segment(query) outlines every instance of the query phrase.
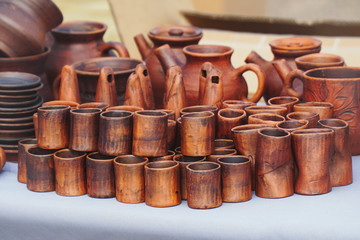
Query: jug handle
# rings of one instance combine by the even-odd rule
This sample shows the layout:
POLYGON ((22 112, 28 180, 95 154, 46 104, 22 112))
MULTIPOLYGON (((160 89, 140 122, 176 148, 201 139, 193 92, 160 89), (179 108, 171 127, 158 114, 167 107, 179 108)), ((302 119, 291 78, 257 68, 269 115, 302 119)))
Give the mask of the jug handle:
POLYGON ((116 51, 120 58, 121 57, 129 57, 129 53, 125 46, 122 43, 118 42, 106 42, 108 43, 104 43, 98 46, 98 48, 101 53, 102 54, 107 52, 111 50, 112 50, 116 51))
POLYGON ((299 79, 303 82, 304 73, 302 70, 296 69, 294 70, 293 70, 289 73, 287 75, 284 81, 284 85, 287 95, 296 97, 301 98, 302 98, 303 93, 301 92, 296 91, 292 86, 293 82, 295 79, 299 79))
POLYGON ((242 100, 246 100, 252 102, 257 102, 262 96, 264 91, 265 85, 265 77, 262 71, 258 65, 252 63, 248 63, 236 69, 235 70, 236 75, 239 77, 245 72, 247 71, 251 71, 255 73, 258 79, 258 87, 255 93, 251 99, 248 99, 246 95, 245 99, 240 99, 242 100))

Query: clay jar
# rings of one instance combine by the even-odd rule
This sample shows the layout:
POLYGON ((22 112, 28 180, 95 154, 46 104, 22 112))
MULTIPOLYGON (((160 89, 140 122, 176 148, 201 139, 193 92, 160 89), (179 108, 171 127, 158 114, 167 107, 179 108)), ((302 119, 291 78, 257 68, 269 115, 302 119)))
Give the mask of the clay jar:
MULTIPOLYGON (((233 100, 246 100, 252 102, 257 102, 262 96, 265 83, 264 74, 256 64, 246 64, 235 69, 232 65, 230 60, 234 50, 230 47, 218 45, 191 45, 184 48, 183 50, 186 57, 186 64, 182 67, 183 77, 187 99, 189 106, 199 104, 199 78, 201 73, 204 78, 205 71, 200 72, 202 65, 206 62, 211 62, 222 74, 223 86, 224 100, 232 99, 233 100), (241 74, 249 70, 252 71, 257 75, 258 81, 258 88, 252 98, 248 100, 248 88, 245 80, 241 74)), ((165 45, 156 49, 155 52, 159 59, 165 69, 178 64, 169 47, 165 45)))
POLYGON ((75 21, 71 22, 66 22, 51 31, 54 38, 54 43, 52 47, 52 51, 46 65, 46 71, 51 85, 61 72, 62 67, 68 64, 70 65, 75 62, 84 59, 88 59, 103 56, 114 56, 109 50, 115 50, 120 57, 129 57, 129 54, 123 44, 116 42, 112 42, 104 43, 103 36, 108 27, 104 24, 99 22, 83 21, 75 21))
POLYGON ((360 154, 360 130, 359 132, 360 124, 360 97, 359 99, 360 91, 360 68, 352 67, 328 67, 324 68, 321 68, 309 70, 304 73, 298 70, 296 77, 302 80, 304 84, 304 102, 329 102, 334 105, 334 117, 347 121, 350 129, 350 142, 352 154, 356 155, 360 154))
POLYGON ((203 36, 202 32, 199 28, 187 26, 179 26, 174 25, 170 26, 163 26, 152 29, 148 34, 148 36, 153 43, 153 48, 150 47, 150 45, 146 40, 142 34, 139 34, 134 37, 135 42, 142 57, 145 62, 148 69, 154 92, 154 95, 157 109, 163 107, 163 98, 165 87, 165 72, 162 67, 158 59, 154 53, 154 49, 164 44, 168 44, 171 48, 177 60, 178 65, 181 67, 185 64, 186 60, 185 56, 182 50, 185 46, 197 44, 202 37, 203 36))

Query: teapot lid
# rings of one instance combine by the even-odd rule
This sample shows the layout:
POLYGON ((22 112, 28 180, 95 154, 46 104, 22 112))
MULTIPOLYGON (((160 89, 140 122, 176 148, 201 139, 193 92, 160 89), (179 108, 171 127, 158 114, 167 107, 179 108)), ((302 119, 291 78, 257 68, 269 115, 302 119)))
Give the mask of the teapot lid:
POLYGON ((303 50, 319 48, 320 47, 322 42, 319 40, 314 38, 308 37, 290 37, 288 38, 282 38, 271 41, 269 44, 272 49, 287 50, 299 50, 299 51, 303 50))
POLYGON ((199 28, 188 26, 171 25, 169 26, 163 26, 155 28, 150 31, 148 35, 151 40, 155 42, 160 42, 161 44, 168 43, 176 43, 183 42, 187 44, 194 42, 198 42, 202 37, 202 32, 199 28))

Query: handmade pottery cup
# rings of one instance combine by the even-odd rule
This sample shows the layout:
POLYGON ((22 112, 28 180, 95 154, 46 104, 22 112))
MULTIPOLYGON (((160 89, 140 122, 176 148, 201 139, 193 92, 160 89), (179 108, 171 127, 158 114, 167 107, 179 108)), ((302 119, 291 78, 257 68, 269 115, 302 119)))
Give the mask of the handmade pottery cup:
POLYGON ((26 171, 26 160, 27 156, 26 152, 29 148, 38 146, 37 145, 37 139, 31 138, 33 139, 23 139, 18 142, 18 173, 17 177, 18 181, 22 183, 26 183, 27 179, 26 171))

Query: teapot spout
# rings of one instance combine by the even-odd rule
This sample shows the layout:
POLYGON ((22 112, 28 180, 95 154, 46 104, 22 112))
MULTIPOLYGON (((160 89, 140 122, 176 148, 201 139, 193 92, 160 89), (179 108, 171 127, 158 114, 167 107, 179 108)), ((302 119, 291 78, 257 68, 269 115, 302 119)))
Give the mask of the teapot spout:
POLYGON ((155 49, 154 52, 158 58, 163 68, 163 69, 165 73, 170 67, 178 65, 179 66, 181 66, 178 62, 176 57, 174 53, 168 44, 165 44, 155 49))
POLYGON ((139 34, 134 37, 134 40, 139 51, 143 60, 145 60, 149 55, 151 51, 151 47, 147 40, 145 38, 143 34, 139 34))

